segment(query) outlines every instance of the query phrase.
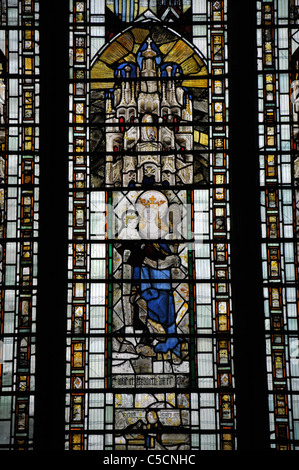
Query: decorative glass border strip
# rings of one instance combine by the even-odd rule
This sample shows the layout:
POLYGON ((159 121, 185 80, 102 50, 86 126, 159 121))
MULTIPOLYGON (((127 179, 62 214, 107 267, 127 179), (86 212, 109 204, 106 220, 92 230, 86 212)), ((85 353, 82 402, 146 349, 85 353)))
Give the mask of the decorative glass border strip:
POLYGON ((11 7, 2 1, 1 23, 3 27, 0 33, 1 49, 6 58, 3 73, 1 96, 1 104, 5 111, 1 122, 2 126, 1 131, 5 128, 6 139, 2 143, 1 161, 3 173, 1 181, 2 226, 3 234, 1 329, 2 362, 1 367, 1 417, 3 428, 1 448, 8 450, 32 450, 34 422, 35 356, 37 277, 39 186, 39 41, 39 2, 31 0, 24 0, 11 7))

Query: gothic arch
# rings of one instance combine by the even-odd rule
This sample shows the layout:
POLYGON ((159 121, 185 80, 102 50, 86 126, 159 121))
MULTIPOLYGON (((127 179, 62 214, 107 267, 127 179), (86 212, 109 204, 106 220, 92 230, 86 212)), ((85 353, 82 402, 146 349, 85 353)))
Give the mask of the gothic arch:
POLYGON ((136 61, 135 56, 136 52, 144 42, 146 38, 150 35, 164 57, 165 62, 175 62, 181 65, 183 73, 186 77, 190 77, 186 82, 186 86, 207 87, 207 61, 203 54, 193 45, 186 39, 178 35, 175 31, 168 27, 163 26, 158 20, 149 20, 144 22, 136 23, 117 35, 96 54, 91 64, 91 71, 92 89, 97 87, 106 88, 114 81, 114 72, 119 63, 125 62, 136 61), (192 82, 192 78, 197 78, 196 82, 192 82), (108 79, 112 79, 111 83, 108 79))
MULTIPOLYGON (((181 86, 180 90, 185 90, 194 103, 192 121, 198 123, 193 127, 194 139, 192 153, 194 150, 194 181, 202 183, 207 181, 207 156, 203 153, 207 147, 208 95, 207 97, 208 74, 205 59, 199 51, 186 40, 169 28, 164 27, 157 21, 150 20, 138 23, 122 32, 101 49, 92 62, 90 74, 91 82, 90 88, 91 100, 90 120, 91 124, 91 156, 92 186, 101 187, 104 181, 105 173, 105 158, 106 144, 104 127, 99 126, 108 112, 105 102, 111 90, 118 88, 117 93, 120 87, 120 81, 127 76, 127 80, 137 82, 138 78, 135 73, 140 73, 142 51, 146 48, 146 42, 150 37, 157 56, 156 61, 161 65, 160 72, 162 78, 169 74, 179 81, 181 86), (167 68, 171 68, 171 72, 167 72, 167 68)), ((128 107, 126 113, 123 109, 119 111, 122 120, 129 121, 134 118, 132 110, 128 107)), ((123 150, 120 137, 115 134, 113 148, 118 152, 123 150)), ((157 103, 147 103, 147 109, 157 109, 157 103)), ((180 146, 182 150, 186 149, 186 139, 181 138, 180 146)), ((173 105, 172 114, 180 113, 173 105)), ((183 176, 182 182, 189 183, 183 176)), ((162 108, 160 118, 164 112, 162 108)), ((168 142, 172 138, 168 136, 168 142)))

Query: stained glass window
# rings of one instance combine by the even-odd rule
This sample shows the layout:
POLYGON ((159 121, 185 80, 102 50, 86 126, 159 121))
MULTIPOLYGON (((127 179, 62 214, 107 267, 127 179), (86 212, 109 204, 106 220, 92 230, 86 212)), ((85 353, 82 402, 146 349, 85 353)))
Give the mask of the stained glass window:
POLYGON ((258 27, 257 31, 258 47, 259 131, 261 202, 262 230, 262 256, 263 284, 265 304, 265 323, 271 448, 279 450, 298 450, 298 401, 297 396, 298 382, 298 244, 296 240, 298 231, 297 150, 297 115, 298 26, 298 6, 296 1, 267 1, 258 3, 258 27))
POLYGON ((225 1, 203 1, 194 2, 93 2, 83 1, 71 3, 70 133, 69 266, 67 363, 67 391, 66 448, 81 450, 201 449, 206 450, 234 449, 235 414, 230 276, 230 216, 228 180, 228 156, 227 7, 225 1))
POLYGON ((38 23, 39 19, 38 2, 31 0, 25 0, 18 2, 3 0, 1 4, 0 31, 0 144, 1 148, 0 163, 0 198, 1 220, 0 228, 1 248, 1 312, 0 323, 1 345, 0 377, 1 385, 0 410, 1 435, 0 440, 1 449, 32 450, 35 383, 35 348, 37 281, 37 254, 39 186, 39 43, 38 23))
POLYGON ((102 451, 106 455, 160 451, 162 455, 229 450, 298 450, 298 202, 298 0, 267 0, 242 3, 241 10, 230 0, 80 0, 41 2, 33 0, 2 0, 0 7, 0 234, 1 261, 0 372, 0 450, 24 450, 102 451))

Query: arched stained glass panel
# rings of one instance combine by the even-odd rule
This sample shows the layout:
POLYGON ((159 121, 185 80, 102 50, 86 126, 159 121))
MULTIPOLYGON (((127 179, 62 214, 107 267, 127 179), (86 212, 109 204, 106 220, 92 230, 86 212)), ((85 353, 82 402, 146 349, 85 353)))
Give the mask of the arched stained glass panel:
POLYGON ((225 1, 161 2, 86 1, 71 2, 70 126, 69 267, 67 359, 67 389, 66 450, 142 450, 146 449, 209 450, 234 449, 236 424, 233 365, 232 314, 230 275, 230 210, 228 141, 227 8, 225 1))

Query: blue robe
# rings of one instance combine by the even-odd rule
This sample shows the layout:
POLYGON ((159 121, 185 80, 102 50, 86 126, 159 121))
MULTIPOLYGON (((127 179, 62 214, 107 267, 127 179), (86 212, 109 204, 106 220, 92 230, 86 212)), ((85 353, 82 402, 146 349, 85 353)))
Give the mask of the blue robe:
MULTIPOLYGON (((171 281, 171 269, 156 269, 145 265, 134 267, 133 278, 136 281, 140 281, 140 295, 147 303, 147 310, 148 318, 162 325, 166 332, 167 336, 166 341, 162 341, 156 345, 155 350, 158 352, 166 352, 173 349, 178 355, 180 351, 179 339, 175 336, 169 337, 169 335, 175 335, 176 331, 176 316, 171 281)), ((162 249, 160 257, 159 250, 155 251, 153 256, 156 261, 158 257, 164 260, 168 253, 170 256, 172 253, 166 244, 160 244, 156 247, 162 249)), ((147 258, 151 255, 147 253, 147 258)))

